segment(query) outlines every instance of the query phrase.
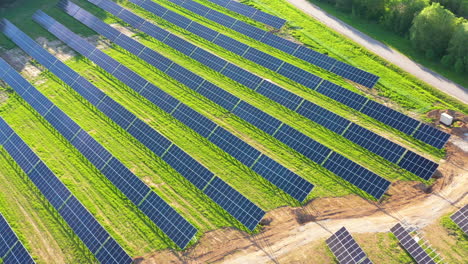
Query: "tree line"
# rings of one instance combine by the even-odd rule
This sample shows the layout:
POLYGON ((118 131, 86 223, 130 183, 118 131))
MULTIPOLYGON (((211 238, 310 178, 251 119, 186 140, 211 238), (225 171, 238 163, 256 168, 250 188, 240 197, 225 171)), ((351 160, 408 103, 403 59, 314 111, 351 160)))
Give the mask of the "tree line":
POLYGON ((413 48, 424 54, 427 58, 440 61, 445 66, 454 70, 459 73, 468 72, 468 21, 461 17, 456 17, 453 12, 466 17, 468 14, 468 0, 438 0, 434 1, 426 0, 317 0, 334 5, 336 8, 367 20, 379 22, 388 29, 404 37, 408 38, 412 44, 413 48))

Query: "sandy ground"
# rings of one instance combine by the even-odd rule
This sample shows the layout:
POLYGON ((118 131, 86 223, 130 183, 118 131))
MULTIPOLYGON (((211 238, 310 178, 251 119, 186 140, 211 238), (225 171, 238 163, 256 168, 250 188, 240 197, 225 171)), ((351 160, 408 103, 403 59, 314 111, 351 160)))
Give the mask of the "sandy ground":
POLYGON ((337 18, 327 13, 318 7, 305 0, 287 0, 291 3, 327 26, 347 37, 388 61, 394 64, 418 78, 436 88, 468 104, 468 90, 423 66, 413 61, 396 50, 372 38, 343 22, 337 18))

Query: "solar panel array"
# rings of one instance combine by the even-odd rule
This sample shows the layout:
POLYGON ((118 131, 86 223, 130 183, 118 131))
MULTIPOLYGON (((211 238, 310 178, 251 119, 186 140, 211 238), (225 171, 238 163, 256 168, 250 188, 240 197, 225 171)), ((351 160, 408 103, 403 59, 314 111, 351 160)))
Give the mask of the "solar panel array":
MULTIPOLYGON (((321 125, 393 163, 399 165, 403 168, 426 180, 430 179, 438 168, 437 164, 385 138, 346 119, 295 94, 290 92, 279 86, 255 75, 217 56, 191 44, 185 40, 145 20, 141 22, 142 18, 126 10, 114 3, 107 3, 107 1, 99 1, 99 6, 133 26, 165 43, 175 49, 186 54, 214 70, 232 78, 255 91, 321 125)), ((105 30, 106 25, 96 19, 77 18, 104 36, 111 29, 105 30)), ((231 110, 236 105, 235 100, 226 101, 225 96, 219 97, 204 93, 205 96, 227 109, 231 110)), ((160 61, 147 56, 138 56, 157 68, 159 64, 154 61, 160 61)), ((134 41, 126 40, 133 43, 122 47, 132 49, 134 54, 138 54, 134 47, 142 45, 134 41)), ((192 78, 185 75, 185 79, 192 80, 192 78)), ((153 57, 160 56, 154 53, 153 57)), ((196 87, 196 82, 192 86, 196 87)))
POLYGON ((464 233, 468 235, 468 205, 466 205, 450 217, 452 218, 451 219, 462 229, 464 233))
POLYGON ((367 256, 344 226, 335 233, 329 238, 326 241, 328 246, 337 259, 340 264, 372 264, 371 260, 367 256))
MULTIPOLYGON (((300 201, 304 200, 313 188, 313 185, 246 143, 231 133, 219 126, 209 119, 190 108, 151 83, 119 63, 84 40, 54 20, 43 13, 38 13, 33 17, 38 23, 42 25, 50 32, 66 43, 78 52, 85 56, 107 71, 111 73, 118 79, 169 114, 215 144, 229 154, 290 195, 294 198, 300 201), (274 171, 265 171, 261 169, 266 163, 281 169, 274 171)), ((172 65, 173 63, 165 58, 160 56, 156 58, 150 56, 152 50, 143 48, 140 52, 142 57, 150 57, 156 61, 160 67, 165 68, 167 73, 172 76, 180 75, 183 78, 188 71, 179 66, 172 65)), ((189 85, 201 79, 199 76, 197 79, 191 79, 185 78, 183 83, 189 85)), ((116 39, 117 36, 109 37, 120 43, 126 47, 124 43, 116 39)), ((131 47, 130 50, 135 51, 136 47, 131 47)), ((78 10, 77 14, 85 14, 78 10)), ((69 5, 71 9, 74 5, 69 5)))
POLYGON ((396 236, 400 243, 403 247, 412 257, 418 264, 434 264, 436 263, 422 247, 418 243, 404 227, 399 223, 395 225, 395 226, 391 228, 391 232, 396 236))
MULTIPOLYGON (((75 233, 94 255, 100 263, 131 263, 132 259, 122 248, 96 220, 92 214, 86 209, 68 189, 25 143, 8 125, 4 120, 0 118, 0 144, 3 144, 5 149, 41 192, 44 196, 59 213, 75 233)), ((0 68, 2 79, 16 90, 15 87, 27 88, 29 85, 23 78, 2 59, 0 59, 0 68)), ((18 263, 30 263, 30 257, 24 249, 16 249, 11 257, 19 260, 18 263)), ((8 262, 9 255, 2 257, 4 263, 15 263, 14 261, 8 262)), ((2 236, 4 227, 0 223, 1 234, 2 236)), ((0 252, 0 256, 4 256, 4 252, 0 252)))
MULTIPOLYGON (((437 148, 442 148, 448 140, 450 136, 449 134, 416 120, 381 104, 371 100, 366 97, 351 91, 314 75, 289 63, 280 60, 268 54, 255 49, 236 40, 215 31, 196 22, 190 20, 149 0, 128 0, 135 4, 164 19, 213 43, 256 63, 274 71, 294 81, 320 93, 355 110, 365 114, 381 122, 402 132, 437 148)), ((297 49, 297 54, 306 54, 298 57, 316 53, 316 52, 301 46, 289 49, 297 49)), ((218 14, 216 20, 212 17, 207 17, 219 23, 228 23, 229 16, 218 14)), ((289 46, 285 43, 277 44, 281 49, 288 49, 289 46)), ((107 2, 104 0, 87 0, 94 3, 107 2)), ((247 26, 243 25, 237 28, 247 28, 247 26)), ((282 39, 273 35, 272 37, 282 39)))
MULTIPOLYGON (((195 74, 178 65, 171 62, 171 63, 166 73, 195 91, 199 91, 199 87, 204 87, 209 89, 210 95, 210 99, 219 104, 225 104, 227 99, 231 101, 230 105, 235 107, 227 109, 234 114, 280 140, 284 143, 302 153, 319 164, 324 162, 331 150, 306 136, 269 115, 241 100, 195 74), (300 137, 304 141, 299 141, 300 137)), ((124 35, 82 9, 75 12, 77 6, 68 2, 69 10, 74 10, 73 16, 96 31, 117 43, 142 59, 141 52, 147 52, 143 59, 161 70, 167 69, 165 66, 161 67, 160 58, 170 61, 159 54, 147 48, 131 38, 124 35)), ((342 162, 350 166, 344 170, 335 170, 337 175, 362 188, 367 192, 379 198, 388 188, 389 182, 345 158, 335 153, 331 159, 327 161, 326 165, 330 166, 330 170, 339 163, 342 162)), ((275 171, 267 168, 269 166, 263 166, 266 170, 259 167, 265 162, 273 163, 271 159, 267 160, 262 156, 252 167, 255 171, 265 173, 261 175, 268 175, 275 171)), ((119 6, 109 1, 105 1, 107 10, 114 10, 114 12, 121 14, 126 11, 125 16, 130 18, 130 12, 124 9, 118 10, 119 6)), ((246 164, 251 164, 255 161, 255 157, 250 160, 241 160, 246 164)), ((221 143, 215 138, 209 137, 216 145, 221 143)), ((207 136, 212 134, 210 129, 203 131, 207 136)), ((204 123, 204 128, 210 127, 208 121, 204 123)), ((280 167, 276 166, 280 172, 285 170, 280 167)), ((286 190, 291 187, 283 186, 286 190)), ((240 161, 243 157, 237 157, 240 161)), ((132 21, 137 21, 135 17, 132 21)), ((201 94, 205 94, 202 90, 201 94)), ((173 115, 177 115, 175 111, 173 115)))
MULTIPOLYGON (((193 226, 171 207, 125 166, 77 124, 26 81, 13 81, 11 85, 15 90, 22 97, 77 149, 132 202, 145 214, 176 244, 181 248, 185 247, 198 231, 193 226)), ((3 33, 30 55, 50 70, 54 72, 59 78, 68 83, 80 82, 80 76, 62 63, 57 63, 56 58, 43 50, 39 45, 8 21, 4 19, 2 27, 3 33)), ((14 79, 20 79, 21 75, 17 75, 14 79)), ((105 98, 101 98, 102 102, 106 102, 105 98)))
MULTIPOLYGON (((189 181, 202 191, 207 186, 214 176, 214 174, 173 143, 126 109, 121 105, 113 100, 92 84, 60 61, 53 57, 30 39, 28 44, 23 42, 22 46, 31 45, 30 50, 40 51, 44 55, 40 57, 34 54, 30 54, 40 62, 52 60, 55 67, 50 67, 50 71, 58 76, 63 76, 63 71, 67 71, 75 76, 74 78, 65 78, 63 81, 111 119, 138 140, 156 155, 159 156, 189 181), (63 69, 60 70, 58 64, 63 69), (44 59, 47 57, 51 59, 44 59)), ((265 213, 257 206, 245 198, 246 202, 244 203, 249 205, 244 208, 233 201, 229 206, 223 208, 233 215, 239 215, 239 211, 246 215, 238 219, 243 224, 252 229, 257 225, 265 213)), ((236 190, 231 188, 232 195, 239 195, 236 190)))
MULTIPOLYGON (((191 0, 185 0, 181 2, 180 0, 168 0, 177 4, 203 17, 207 18, 224 26, 277 49, 285 52, 319 67, 362 85, 371 88, 377 83, 379 77, 350 65, 337 60, 324 54, 320 53, 301 45, 280 37, 239 20, 231 17, 191 0)), ((250 51, 249 47, 245 46, 240 51, 250 51)), ((230 3, 236 3, 234 0, 230 3)), ((228 4, 226 8, 231 7, 228 4)), ((243 5, 239 3, 235 5, 243 5)), ((262 52, 261 54, 266 54, 262 52)))
MULTIPOLYGON (((279 29, 287 22, 283 19, 264 12, 252 7, 233 0, 207 0, 232 11, 243 15, 257 21, 279 29)), ((199 8, 198 5, 193 5, 194 1, 188 1, 170 1, 175 3, 178 2, 182 2, 181 6, 187 9, 192 10, 189 8, 199 8)))
MULTIPOLYGON (((34 264, 35 262, 27 251, 24 246, 13 231, 8 223, 2 214, 0 214, 0 259, 2 263, 9 264, 34 264)), ((0 117, 0 129, 4 127, 5 125, 4 121, 0 117)), ((0 131, 0 135, 3 133, 0 131)), ((0 146, 2 143, 0 140, 0 146)))

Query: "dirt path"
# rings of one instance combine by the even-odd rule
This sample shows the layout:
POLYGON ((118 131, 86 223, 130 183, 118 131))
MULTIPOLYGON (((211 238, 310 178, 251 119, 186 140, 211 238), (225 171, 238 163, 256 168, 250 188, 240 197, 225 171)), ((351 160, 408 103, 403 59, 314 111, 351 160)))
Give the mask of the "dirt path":
POLYGON ((423 66, 413 61, 396 50, 370 37, 322 10, 318 7, 305 0, 286 0, 298 8, 302 10, 327 26, 356 42, 376 54, 399 67, 432 86, 468 104, 468 90, 423 66))

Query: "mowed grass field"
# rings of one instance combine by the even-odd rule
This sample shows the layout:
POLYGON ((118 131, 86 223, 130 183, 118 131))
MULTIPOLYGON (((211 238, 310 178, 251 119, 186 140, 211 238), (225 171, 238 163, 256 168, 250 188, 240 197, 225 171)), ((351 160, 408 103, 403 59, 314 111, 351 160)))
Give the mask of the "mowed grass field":
MULTIPOLYGON (((109 181, 84 160, 78 152, 8 87, 2 91, 10 98, 0 105, 0 114, 67 186, 73 193, 122 246, 134 257, 153 251, 174 246, 160 231, 153 229, 140 215, 137 209, 116 190, 109 181)), ((31 83, 130 169, 199 230, 198 236, 209 230, 231 226, 243 229, 234 219, 159 158, 153 155, 129 135, 88 103, 78 94, 44 70, 43 74, 33 78, 28 77, 31 83)), ((83 57, 78 55, 64 62, 177 145, 264 210, 270 210, 285 205, 296 206, 300 204, 242 164, 168 114, 162 111, 83 57)), ((341 196, 356 193, 370 200, 370 197, 267 134, 230 114, 226 110, 197 94, 160 71, 116 46, 110 46, 103 51, 154 84, 311 182, 316 186, 307 200, 320 197, 341 196)), ((315 31, 315 22, 283 1, 256 1, 255 5, 293 20, 280 34, 290 34, 306 44, 340 59, 345 60, 382 77, 381 82, 376 87, 379 93, 394 100, 401 111, 410 111, 421 118, 429 109, 448 108, 468 113, 467 107, 455 100, 449 100, 434 89, 420 83, 415 79, 375 58, 322 26, 319 35, 315 31), (327 39, 341 45, 327 45, 327 39)), ((66 262, 86 262, 90 254, 78 240, 70 241, 71 232, 53 213, 46 203, 35 197, 41 197, 21 172, 13 169, 6 151, 2 151, 0 181, 8 182, 15 194, 13 199, 1 190, 0 209, 10 223, 19 223, 15 228, 38 262, 45 263, 55 255, 66 262), (35 243, 31 234, 44 237, 43 243, 35 243), (75 250, 78 244, 82 250, 75 250)), ((253 105, 374 172, 390 180, 418 180, 416 176, 402 170, 378 156, 214 71, 145 34, 135 32, 135 39, 253 105)), ((258 75, 276 82, 286 89, 391 139, 435 161, 444 157, 444 152, 417 141, 331 100, 272 71, 257 65, 158 18, 126 1, 117 1, 121 4, 172 32, 258 75)), ((39 8, 82 36, 92 36, 97 34, 55 7, 56 1, 19 0, 12 11, 2 10, 1 16, 8 19, 33 38, 44 37, 52 41, 56 39, 31 19, 31 15, 39 8)), ((364 94, 348 82, 313 65, 299 61, 293 57, 180 8, 165 0, 156 0, 161 4, 198 22, 354 91, 364 94)), ((84 0, 73 1, 110 24, 126 24, 84 0)), ((197 0, 202 3, 265 29, 262 25, 213 5, 209 1, 197 0)), ((14 44, 0 33, 0 44, 5 49, 15 48, 14 44)))

